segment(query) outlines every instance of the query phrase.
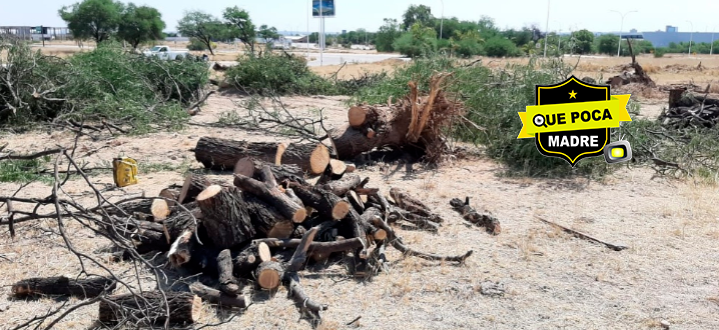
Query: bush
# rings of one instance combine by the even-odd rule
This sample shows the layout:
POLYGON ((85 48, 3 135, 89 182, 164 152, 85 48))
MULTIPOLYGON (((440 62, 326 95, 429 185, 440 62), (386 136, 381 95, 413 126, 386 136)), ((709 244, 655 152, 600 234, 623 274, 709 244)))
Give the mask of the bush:
POLYGON ((456 45, 456 51, 457 55, 461 57, 468 58, 477 55, 481 55, 483 51, 482 46, 477 42, 473 40, 460 40, 456 45))
POLYGON ((486 55, 492 57, 508 57, 519 56, 520 52, 519 50, 513 42, 505 38, 497 36, 489 39, 485 42, 484 49, 486 55))
POLYGON ((246 55, 239 58, 239 65, 231 67, 226 73, 227 80, 239 89, 252 93, 267 94, 336 94, 340 92, 330 81, 319 76, 310 71, 304 59, 294 55, 284 54, 277 54, 270 52, 264 52, 258 56, 246 55))
MULTIPOLYGON (((209 81, 206 63, 187 60, 165 61, 125 52, 118 43, 105 42, 92 51, 78 54, 66 60, 44 56, 38 52, 33 53, 25 42, 13 41, 9 47, 8 66, 0 69, 0 74, 11 79, 14 84, 23 86, 19 93, 15 114, 0 115, 0 124, 17 126, 30 125, 35 122, 69 118, 95 120, 103 119, 122 120, 118 123, 133 126, 136 132, 146 131, 153 125, 178 126, 187 116, 184 107, 196 99, 200 90, 209 81), (34 97, 35 89, 38 94, 44 93, 44 97, 34 97)), ((8 96, 5 84, 0 84, 0 96, 8 96)))
POLYGON ((664 56, 666 54, 667 50, 666 48, 655 48, 653 52, 654 57, 656 58, 660 58, 664 56))
POLYGON ((408 91, 407 83, 411 80, 418 82, 420 91, 427 93, 429 79, 435 71, 447 71, 455 73, 447 85, 447 92, 454 95, 461 95, 467 110, 466 118, 484 130, 480 130, 468 125, 459 125, 450 134, 457 139, 484 145, 489 156, 506 164, 510 172, 534 176, 563 176, 573 174, 590 174, 601 175, 609 172, 610 168, 601 157, 583 160, 573 169, 562 159, 546 157, 537 151, 534 139, 517 139, 517 134, 521 131, 522 124, 517 113, 525 111, 527 106, 535 104, 535 85, 552 84, 565 79, 571 71, 570 67, 558 59, 540 63, 532 60, 526 65, 510 65, 501 70, 495 70, 479 65, 464 67, 457 62, 445 57, 435 57, 427 59, 419 59, 404 67, 398 68, 392 77, 378 84, 359 90, 349 102, 367 102, 371 104, 384 104, 390 95, 395 99, 405 96, 408 91))
MULTIPOLYGON (((206 45, 202 42, 199 40, 195 38, 190 38, 190 41, 187 47, 189 49, 187 50, 196 51, 203 51, 208 50, 206 45)), ((218 45, 214 42, 210 42, 212 49, 216 49, 218 45)))

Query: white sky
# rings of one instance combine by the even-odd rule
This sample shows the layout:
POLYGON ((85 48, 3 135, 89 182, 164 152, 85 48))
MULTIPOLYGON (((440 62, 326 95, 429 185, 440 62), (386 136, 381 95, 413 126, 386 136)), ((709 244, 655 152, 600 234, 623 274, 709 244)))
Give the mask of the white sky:
MULTIPOLYGON (((610 10, 625 12, 635 10, 639 12, 628 14, 624 22, 624 32, 635 27, 639 32, 664 30, 665 25, 678 26, 680 32, 688 32, 693 29, 687 19, 691 19, 694 32, 712 31, 718 25, 715 16, 719 11, 719 1, 700 0, 668 1, 644 0, 604 0, 596 2, 572 0, 551 0, 549 30, 567 31, 573 26, 579 29, 585 28, 595 32, 617 31, 620 26, 620 15, 610 10)), ((478 20, 483 14, 492 17, 500 28, 517 28, 534 23, 544 30, 546 22, 547 0, 428 0, 424 1, 410 0, 335 0, 337 17, 326 19, 326 32, 334 32, 364 28, 374 32, 383 22, 382 18, 395 18, 399 20, 409 4, 424 4, 430 6, 434 15, 440 17, 442 12, 442 2, 444 2, 444 17, 455 17, 465 20, 478 20)), ((174 31, 177 22, 186 10, 198 9, 219 16, 225 7, 237 5, 247 10, 257 25, 266 24, 276 27, 280 30, 307 31, 310 0, 140 0, 134 2, 139 5, 143 4, 155 7, 161 12, 168 26, 167 31, 174 31)), ((34 0, 28 1, 0 0, 0 26, 66 26, 57 13, 60 6, 73 4, 77 0, 34 0)), ((317 31, 319 27, 318 19, 309 19, 310 31, 317 31)))

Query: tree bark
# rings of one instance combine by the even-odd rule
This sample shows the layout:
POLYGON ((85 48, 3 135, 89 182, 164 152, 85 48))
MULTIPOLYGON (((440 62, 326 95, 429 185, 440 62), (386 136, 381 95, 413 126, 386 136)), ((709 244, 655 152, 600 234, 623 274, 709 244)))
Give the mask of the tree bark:
POLYGON ((290 219, 296 223, 300 223, 305 220, 307 213, 304 207, 299 205, 293 201, 278 188, 277 186, 271 187, 261 182, 246 176, 239 174, 235 174, 234 184, 244 191, 252 194, 275 207, 278 212, 285 218, 290 219))
MULTIPOLYGON (((309 247, 308 252, 309 256, 317 253, 329 255, 330 253, 348 251, 362 247, 362 242, 360 238, 351 238, 342 240, 327 242, 312 242, 309 247)), ((270 247, 295 248, 299 246, 301 239, 260 239, 255 241, 255 243, 262 242, 266 243, 270 247)))
POLYGON ((252 225, 258 234, 262 234, 266 237, 273 238, 287 238, 291 236, 295 226, 293 222, 285 218, 273 207, 251 194, 244 193, 243 195, 252 225))
POLYGON ((360 186, 362 182, 358 174, 349 174, 344 176, 338 180, 328 182, 325 184, 319 185, 318 187, 324 190, 330 191, 339 197, 344 197, 348 191, 360 186))
POLYGON ((316 210, 320 216, 329 219, 339 220, 345 217, 349 211, 350 205, 348 202, 341 199, 334 194, 330 192, 319 189, 313 189, 295 184, 291 185, 296 194, 302 201, 304 205, 309 206, 316 210))
POLYGON ((169 187, 162 189, 158 195, 160 197, 162 197, 172 201, 167 201, 168 207, 171 207, 170 208, 175 206, 179 198, 181 190, 181 186, 180 189, 173 187, 169 187))
POLYGON ((378 118, 379 116, 378 110, 373 106, 361 105, 363 106, 355 106, 351 107, 348 111, 348 122, 350 127, 358 129, 367 126, 373 126, 378 118))
POLYGON ((13 285, 11 291, 15 298, 21 298, 48 295, 73 296, 82 299, 97 297, 104 292, 111 292, 115 290, 117 284, 114 280, 102 277, 97 277, 77 280, 68 278, 63 276, 58 277, 36 278, 29 278, 18 282, 13 285))
POLYGON ((224 188, 218 185, 211 185, 198 195, 196 199, 199 207, 203 215, 203 226, 207 232, 207 236, 212 239, 211 244, 220 249, 232 248, 253 238, 256 233, 251 221, 245 202, 240 191, 235 187, 230 187, 224 188))
POLYGON ((234 169, 234 173, 241 174, 245 176, 260 180, 260 173, 263 167, 266 165, 270 167, 272 173, 278 182, 282 182, 286 180, 297 182, 303 184, 307 184, 303 177, 303 171, 299 166, 291 164, 275 165, 265 161, 257 160, 247 157, 238 160, 234 169))
POLYGON ((217 257, 217 262, 220 286, 220 290, 225 293, 232 295, 236 295, 240 292, 242 288, 238 282, 233 275, 233 262, 230 249, 225 249, 220 252, 217 257))
MULTIPOLYGON (((207 137, 201 137, 195 148, 195 158, 207 168, 215 170, 233 170, 237 162, 242 158, 247 157, 271 163, 274 163, 278 144, 276 143, 236 141, 224 139, 207 137)), ((330 156, 327 147, 321 144, 289 144, 283 154, 282 161, 285 164, 291 164, 299 166, 303 171, 307 171, 313 174, 320 174, 329 163, 330 156)))
POLYGON ((272 290, 277 288, 281 284, 281 280, 284 275, 284 267, 278 262, 269 260, 271 261, 263 261, 257 268, 255 273, 255 277, 259 286, 265 289, 272 290))
POLYGON ((488 232, 494 235, 497 235, 501 233, 501 226, 499 220, 488 212, 482 213, 477 212, 476 210, 469 205, 469 197, 467 197, 463 203, 460 199, 454 198, 450 201, 450 205, 454 208, 454 210, 460 213, 464 219, 476 225, 485 227, 488 232))
POLYGON ((147 321, 154 321, 155 324, 163 324, 167 319, 167 310, 169 305, 169 323, 174 325, 181 324, 191 324, 197 321, 201 312, 202 306, 200 297, 188 292, 176 292, 172 291, 164 292, 167 299, 167 306, 161 292, 157 291, 149 291, 141 293, 140 297, 132 294, 126 294, 111 296, 106 299, 109 301, 101 301, 99 305, 99 321, 108 324, 114 324, 128 317, 133 321, 143 319, 147 321))
POLYGON ((246 308, 249 304, 249 298, 241 295, 230 295, 209 287, 199 282, 194 282, 189 287, 192 293, 196 294, 198 296, 203 300, 220 306, 221 307, 226 306, 231 307, 246 308))
POLYGON ((221 180, 212 180, 203 175, 193 174, 189 174, 185 179, 183 186, 180 191, 178 198, 179 204, 185 204, 194 201, 197 196, 201 192, 206 188, 211 185, 230 186, 229 184, 221 180))

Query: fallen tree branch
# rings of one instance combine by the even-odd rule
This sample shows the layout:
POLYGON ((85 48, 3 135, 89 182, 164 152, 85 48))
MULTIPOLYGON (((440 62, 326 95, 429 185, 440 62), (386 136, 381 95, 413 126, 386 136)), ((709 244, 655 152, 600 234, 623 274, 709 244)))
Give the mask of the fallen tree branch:
POLYGON ((543 218, 535 215, 536 218, 546 223, 556 227, 578 238, 588 240, 597 243, 601 244, 613 250, 617 251, 621 251, 628 248, 626 246, 611 244, 598 239, 588 235, 569 228, 550 221, 543 218))

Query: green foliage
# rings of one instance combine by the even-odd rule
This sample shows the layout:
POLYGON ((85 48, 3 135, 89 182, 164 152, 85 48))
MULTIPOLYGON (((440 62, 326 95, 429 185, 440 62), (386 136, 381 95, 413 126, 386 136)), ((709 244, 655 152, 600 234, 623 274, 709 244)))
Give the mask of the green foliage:
POLYGON ((84 0, 69 6, 64 6, 59 11, 60 17, 66 22, 68 27, 71 31, 75 40, 82 40, 92 38, 98 43, 109 39, 117 31, 124 5, 119 2, 111 0, 84 0))
POLYGON ((432 52, 436 49, 436 38, 435 31, 431 28, 425 27, 418 23, 415 23, 409 31, 403 34, 397 39, 393 45, 393 48, 402 54, 414 58, 424 56, 432 52))
POLYGON ((483 53, 483 49, 480 43, 484 42, 479 35, 478 31, 468 31, 464 32, 457 31, 455 37, 452 37, 453 47, 457 55, 461 57, 467 58, 472 56, 479 55, 483 53))
POLYGON ((513 42, 505 38, 497 36, 498 37, 493 37, 487 40, 484 45, 484 50, 487 56, 494 57, 508 57, 519 56, 520 54, 519 50, 513 42))
MULTIPOLYGON (((7 100, 14 111, 0 111, 0 125, 29 126, 36 122, 72 118, 79 121, 84 119, 91 120, 108 119, 120 125, 129 125, 136 129, 132 132, 141 133, 157 126, 178 127, 187 116, 185 107, 199 96, 199 90, 208 83, 208 71, 205 63, 187 59, 179 61, 164 61, 125 52, 118 43, 105 42, 92 51, 78 54, 66 60, 45 56, 38 52, 32 52, 28 44, 16 40, 0 48, 7 47, 8 57, 6 66, 0 66, 0 74, 14 85, 17 98, 7 89, 7 84, 0 83, 0 98, 7 100)), ((7 44, 7 40, 0 39, 0 45, 7 44)))
POLYGON ((28 160, 8 160, 0 161, 0 182, 28 183, 29 182, 38 181, 48 183, 52 182, 52 176, 48 173, 41 173, 47 169, 45 167, 50 160, 50 156, 44 156, 46 157, 28 160))
POLYGON ((596 44, 597 52, 604 54, 616 54, 617 50, 619 46, 618 41, 619 36, 612 34, 604 34, 595 39, 596 44))
POLYGON ((137 7, 131 2, 125 9, 122 14, 117 33, 119 38, 128 42, 133 48, 137 48, 140 43, 154 40, 158 40, 162 38, 162 31, 166 25, 162 20, 160 12, 155 8, 144 6, 137 7))
POLYGON ((587 54, 591 53, 592 46, 594 42, 594 34, 586 29, 584 29, 572 33, 571 37, 572 39, 573 48, 570 50, 574 53, 583 54, 587 54))
POLYGON ((385 18, 384 23, 376 34, 376 39, 375 43, 377 51, 384 52, 391 52, 395 50, 393 44, 398 39, 401 34, 397 20, 385 18))
POLYGON ((433 20, 434 18, 431 12, 431 8, 425 5, 410 5, 403 15, 402 29, 406 31, 410 30, 414 24, 418 23, 422 26, 433 26, 433 20))
POLYGON ((660 58, 664 56, 667 52, 667 48, 655 48, 653 53, 655 58, 660 58))
MULTIPOLYGON (((228 37, 237 38, 250 49, 250 53, 254 54, 255 39, 257 35, 255 30, 255 26, 249 16, 249 13, 245 10, 240 9, 236 6, 226 8, 223 13, 223 17, 226 23, 230 28, 228 37)), ((268 33, 272 31, 264 31, 268 33)))
POLYGON ((269 27, 266 25, 261 25, 259 30, 257 34, 260 38, 264 38, 266 40, 275 40, 280 38, 280 35, 275 27, 269 27))
POLYGON ((178 22, 178 30, 182 35, 190 38, 194 38, 205 45, 205 49, 208 49, 214 56, 214 52, 211 47, 211 42, 216 39, 221 39, 226 38, 229 32, 227 25, 223 24, 220 20, 209 14, 199 11, 191 11, 185 13, 184 17, 178 22))
MULTIPOLYGON (((208 50, 207 45, 196 38, 190 38, 187 48, 192 51, 203 51, 208 50)), ((216 44, 213 42, 209 43, 212 45, 212 49, 216 49, 216 44)))
POLYGON ((467 110, 465 117, 477 126, 458 123, 450 134, 458 139, 484 145, 489 156, 506 164, 509 173, 534 176, 564 176, 574 174, 601 175, 610 171, 611 167, 601 158, 592 158, 581 161, 573 170, 564 160, 544 156, 537 152, 534 139, 516 139, 522 125, 517 113, 526 110, 526 106, 535 104, 535 84, 552 84, 565 79, 571 71, 570 67, 557 58, 542 62, 533 59, 526 65, 509 65, 500 70, 493 70, 485 66, 477 65, 466 67, 455 61, 446 57, 433 57, 414 60, 408 65, 397 69, 391 77, 375 85, 360 89, 349 102, 366 102, 370 104, 384 104, 390 95, 395 99, 405 96, 408 91, 407 83, 411 80, 418 82, 420 91, 427 93, 428 89, 427 84, 433 74, 438 71, 454 72, 452 80, 448 82, 446 91, 452 95, 461 95, 467 110), (478 130, 476 126, 483 128, 478 130))
POLYGON ((336 94, 332 83, 315 74, 309 70, 304 59, 295 55, 277 54, 270 52, 265 52, 261 55, 257 56, 246 55, 239 58, 239 64, 230 68, 226 73, 226 79, 240 89, 251 93, 268 94, 336 94))

